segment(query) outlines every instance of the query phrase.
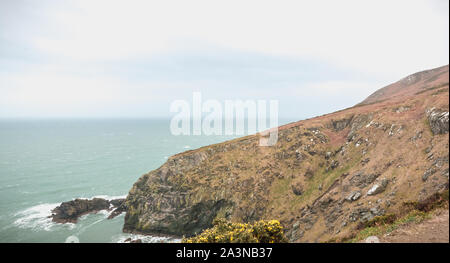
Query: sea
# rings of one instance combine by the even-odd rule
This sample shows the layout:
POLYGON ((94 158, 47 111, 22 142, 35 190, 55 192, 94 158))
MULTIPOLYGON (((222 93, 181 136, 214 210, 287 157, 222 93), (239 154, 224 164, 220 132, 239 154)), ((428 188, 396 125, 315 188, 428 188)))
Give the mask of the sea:
POLYGON ((129 238, 140 239, 144 242, 178 242, 179 239, 161 236, 147 236, 123 233, 124 214, 108 220, 109 210, 82 216, 76 224, 60 224, 52 222, 49 217, 52 210, 62 202, 80 198, 89 198, 100 197, 108 199, 125 198, 132 186, 140 176, 159 167, 173 154, 232 139, 240 136, 202 135, 198 136, 172 135, 170 131, 170 120, 165 119, 0 119, 0 242, 53 243, 73 242, 90 243, 121 243, 129 238))

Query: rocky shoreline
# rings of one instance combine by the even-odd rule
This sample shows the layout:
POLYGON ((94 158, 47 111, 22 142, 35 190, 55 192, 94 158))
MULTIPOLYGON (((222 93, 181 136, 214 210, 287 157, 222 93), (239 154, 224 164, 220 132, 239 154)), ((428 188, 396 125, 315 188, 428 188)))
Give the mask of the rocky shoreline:
MULTIPOLYGON (((125 203, 126 198, 121 198, 110 200, 102 198, 96 198, 88 199, 78 198, 73 200, 64 202, 51 211, 52 215, 48 217, 51 218, 53 222, 62 224, 71 223, 76 223, 81 216, 89 214, 97 213, 102 210, 111 211, 107 219, 112 219, 126 211, 127 207, 125 203)), ((170 235, 163 233, 152 233, 136 231, 128 231, 123 229, 124 233, 148 236, 158 236, 176 239, 181 239, 181 236, 170 235)), ((143 243, 142 239, 127 238, 123 243, 143 243)))
POLYGON ((108 218, 111 219, 117 216, 126 211, 125 198, 111 200, 107 200, 102 198, 84 199, 80 199, 78 198, 70 201, 63 202, 53 210, 51 215, 52 221, 58 223, 76 223, 79 217, 88 214, 92 213, 96 213, 102 210, 112 211, 108 218))

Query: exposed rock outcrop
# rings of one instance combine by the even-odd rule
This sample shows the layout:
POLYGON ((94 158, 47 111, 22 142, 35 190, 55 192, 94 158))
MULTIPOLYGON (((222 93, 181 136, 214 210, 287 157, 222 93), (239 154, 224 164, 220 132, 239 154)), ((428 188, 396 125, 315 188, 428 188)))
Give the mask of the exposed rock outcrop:
POLYGON ((358 200, 361 196, 361 192, 359 191, 354 191, 350 193, 345 199, 350 202, 358 200))
POLYGON ((381 182, 375 184, 368 190, 367 195, 375 195, 380 193, 384 191, 385 190, 388 183, 388 180, 386 179, 382 179, 381 182))
MULTIPOLYGON (((164 165, 158 169, 140 178, 135 184, 129 194, 126 201, 127 211, 125 218, 124 231, 148 234, 160 233, 179 236, 189 236, 199 232, 204 229, 212 226, 212 221, 220 212, 226 215, 226 210, 232 209, 234 204, 231 197, 224 193, 213 189, 208 185, 204 185, 198 182, 193 181, 189 183, 183 175, 185 173, 193 168, 200 168, 202 162, 210 155, 206 152, 202 151, 189 155, 177 156, 173 157, 164 165)), ((220 151, 227 151, 223 147, 220 151)))
POLYGON ((332 120, 331 123, 332 126, 335 131, 340 131, 348 127, 352 121, 352 120, 354 116, 353 115, 339 120, 332 120))
POLYGON ((449 111, 445 111, 437 109, 433 107, 433 108, 428 109, 426 112, 430 126, 431 130, 432 130, 433 134, 444 134, 449 132, 449 111))

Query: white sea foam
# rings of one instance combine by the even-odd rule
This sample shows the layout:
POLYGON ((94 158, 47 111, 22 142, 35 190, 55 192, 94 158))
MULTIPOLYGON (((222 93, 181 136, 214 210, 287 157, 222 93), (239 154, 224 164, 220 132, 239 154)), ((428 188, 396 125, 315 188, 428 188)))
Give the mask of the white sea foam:
MULTIPOLYGON (((110 206, 110 210, 105 210, 107 209, 101 210, 94 214, 100 215, 103 215, 104 218, 101 220, 106 219, 111 215, 114 210, 112 206, 110 206)), ((89 214, 84 215, 87 216, 91 214, 89 214)))
POLYGON ((94 198, 102 198, 110 201, 112 200, 119 199, 123 199, 127 197, 127 195, 114 196, 104 195, 96 195, 98 196, 94 196, 90 198, 87 199, 91 199, 90 200, 94 198))
POLYGON ((95 198, 101 198, 109 201, 117 199, 124 199, 128 196, 126 195, 115 196, 103 195, 95 195, 97 196, 85 197, 80 197, 74 198, 71 200, 80 199, 84 199, 91 200, 95 198))
POLYGON ((112 212, 112 210, 101 210, 96 213, 99 214, 106 216, 104 217, 108 217, 112 212))
POLYGON ((181 239, 169 237, 155 236, 146 235, 132 234, 123 233, 123 234, 116 235, 112 237, 112 243, 128 243, 124 241, 130 238, 132 239, 130 240, 135 240, 139 239, 144 243, 174 243, 179 242, 182 240, 181 239))
MULTIPOLYGON (((15 219, 12 225, 19 228, 26 229, 30 229, 34 231, 53 231, 55 227, 60 227, 72 230, 78 226, 73 223, 60 224, 53 222, 50 216, 52 215, 52 210, 61 204, 59 203, 45 203, 33 206, 18 212, 13 215, 15 219)), ((81 233, 87 228, 104 220, 112 213, 112 210, 101 210, 96 213, 103 216, 103 218, 87 226, 85 226, 81 229, 81 233)), ((87 199, 91 200, 94 198, 102 198, 110 201, 116 199, 126 198, 126 195, 120 196, 97 195, 89 198, 85 198, 81 197, 83 199, 87 199)), ((83 221, 90 214, 86 214, 79 218, 79 221, 83 221)))
MULTIPOLYGON (((34 230, 40 230, 51 231, 52 227, 56 225, 49 217, 51 215, 51 211, 59 205, 59 203, 55 203, 51 204, 45 203, 46 204, 41 204, 25 209, 13 215, 18 218, 13 223, 16 227, 23 228, 28 228, 34 230)), ((69 223, 64 226, 71 229, 76 225, 69 223)))
MULTIPOLYGON (((51 211, 61 204, 59 203, 46 203, 44 204, 39 204, 18 212, 13 216, 17 218, 13 223, 14 226, 21 228, 25 228, 29 229, 51 231, 53 226, 59 225, 52 221, 50 217, 53 213, 51 211)), ((87 199, 91 200, 94 198, 102 198, 110 201, 115 199, 126 198, 126 195, 118 196, 99 195, 88 198, 79 197, 82 199, 87 199)), ((102 215, 106 218, 110 215, 112 211, 102 210, 97 213, 102 215)), ((71 229, 75 228, 75 224, 71 223, 67 223, 63 225, 71 229)), ((79 218, 82 220, 90 214, 86 214, 79 218)))

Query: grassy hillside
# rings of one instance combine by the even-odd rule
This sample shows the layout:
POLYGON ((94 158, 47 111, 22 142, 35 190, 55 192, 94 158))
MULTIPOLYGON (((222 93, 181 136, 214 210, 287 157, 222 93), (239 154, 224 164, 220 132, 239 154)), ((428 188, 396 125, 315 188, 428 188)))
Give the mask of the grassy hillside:
POLYGON ((238 223, 278 219, 284 228, 290 242, 320 242, 347 236, 356 231, 358 224, 367 222, 378 216, 395 213, 404 202, 422 200, 436 193, 448 189, 449 146, 448 125, 449 98, 448 83, 448 65, 430 74, 420 74, 420 81, 413 81, 390 93, 391 97, 376 96, 376 100, 337 112, 283 126, 279 130, 279 140, 274 147, 258 147, 259 135, 249 136, 186 152, 173 156, 161 167, 142 176, 129 192, 126 202, 128 208, 123 231, 130 232, 192 236, 211 226, 214 219, 222 218, 238 223))

